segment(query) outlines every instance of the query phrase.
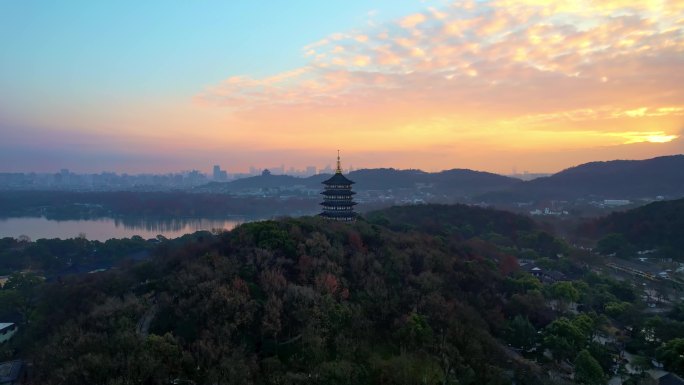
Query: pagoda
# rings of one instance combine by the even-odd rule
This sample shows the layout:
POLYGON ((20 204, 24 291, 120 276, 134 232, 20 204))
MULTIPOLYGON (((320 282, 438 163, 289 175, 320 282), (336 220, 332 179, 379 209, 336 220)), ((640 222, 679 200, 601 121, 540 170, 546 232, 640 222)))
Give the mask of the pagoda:
POLYGON ((353 206, 357 204, 352 200, 354 193, 351 188, 354 182, 346 178, 342 173, 339 153, 338 149, 337 166, 335 174, 330 178, 323 182, 325 190, 321 193, 324 197, 324 201, 320 204, 324 207, 320 215, 328 219, 337 221, 350 222, 356 220, 356 214, 353 206))

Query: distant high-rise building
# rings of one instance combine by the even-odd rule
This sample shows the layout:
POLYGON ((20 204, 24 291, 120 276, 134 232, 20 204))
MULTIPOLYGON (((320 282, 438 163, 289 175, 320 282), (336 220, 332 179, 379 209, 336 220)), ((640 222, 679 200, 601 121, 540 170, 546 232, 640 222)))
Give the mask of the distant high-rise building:
POLYGON ((221 170, 220 166, 218 165, 214 165, 213 168, 213 180, 216 181, 226 181, 228 176, 226 170, 221 170))
POLYGON ((317 170, 315 166, 307 166, 306 169, 306 173, 308 176, 315 175, 317 172, 317 170))
POLYGON ((55 175, 55 182, 63 184, 69 184, 70 182, 70 171, 67 169, 61 169, 59 173, 55 175))
POLYGON ((354 182, 346 178, 342 173, 340 158, 338 149, 337 168, 335 174, 330 178, 323 182, 324 186, 324 191, 320 194, 324 195, 324 200, 321 204, 324 208, 320 215, 331 220, 349 222, 353 221, 357 218, 353 208, 357 204, 352 200, 355 193, 351 189, 354 182))

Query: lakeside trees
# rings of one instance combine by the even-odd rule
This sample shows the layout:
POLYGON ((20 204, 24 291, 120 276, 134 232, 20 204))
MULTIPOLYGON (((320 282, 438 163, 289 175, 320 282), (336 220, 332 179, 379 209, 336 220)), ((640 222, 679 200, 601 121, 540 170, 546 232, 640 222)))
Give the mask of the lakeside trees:
POLYGON ((83 236, 67 239, 40 239, 32 242, 28 240, 20 240, 8 237, 0 239, 0 275, 25 270, 37 271, 45 275, 54 275, 74 273, 68 269, 75 266, 89 267, 93 270, 103 266, 110 266, 125 259, 134 253, 149 252, 155 245, 150 243, 138 236, 120 239, 111 239, 104 242, 87 240, 83 236))

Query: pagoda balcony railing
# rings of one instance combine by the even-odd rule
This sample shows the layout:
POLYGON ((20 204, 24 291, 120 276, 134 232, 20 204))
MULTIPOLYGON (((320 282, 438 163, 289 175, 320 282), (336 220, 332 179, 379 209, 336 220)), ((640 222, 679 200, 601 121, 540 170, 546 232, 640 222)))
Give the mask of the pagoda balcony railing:
POLYGON ((353 206, 328 206, 323 208, 324 211, 353 211, 353 206))
POLYGON ((329 201, 327 200, 323 202, 322 201, 321 205, 328 206, 353 206, 357 203, 350 200, 339 200, 329 201))

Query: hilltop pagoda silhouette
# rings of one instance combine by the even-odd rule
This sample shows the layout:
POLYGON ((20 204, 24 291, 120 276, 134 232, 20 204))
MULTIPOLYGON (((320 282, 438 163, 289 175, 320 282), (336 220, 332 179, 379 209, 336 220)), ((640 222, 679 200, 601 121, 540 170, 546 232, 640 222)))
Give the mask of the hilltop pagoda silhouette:
POLYGON ((355 182, 351 181, 343 175, 341 165, 339 151, 338 149, 337 166, 335 174, 330 178, 322 182, 324 186, 324 191, 320 193, 324 196, 324 201, 320 204, 324 207, 320 215, 330 220, 346 222, 351 222, 355 221, 357 215, 354 211, 354 207, 357 203, 353 202, 353 195, 356 193, 352 191, 352 186, 355 182))

